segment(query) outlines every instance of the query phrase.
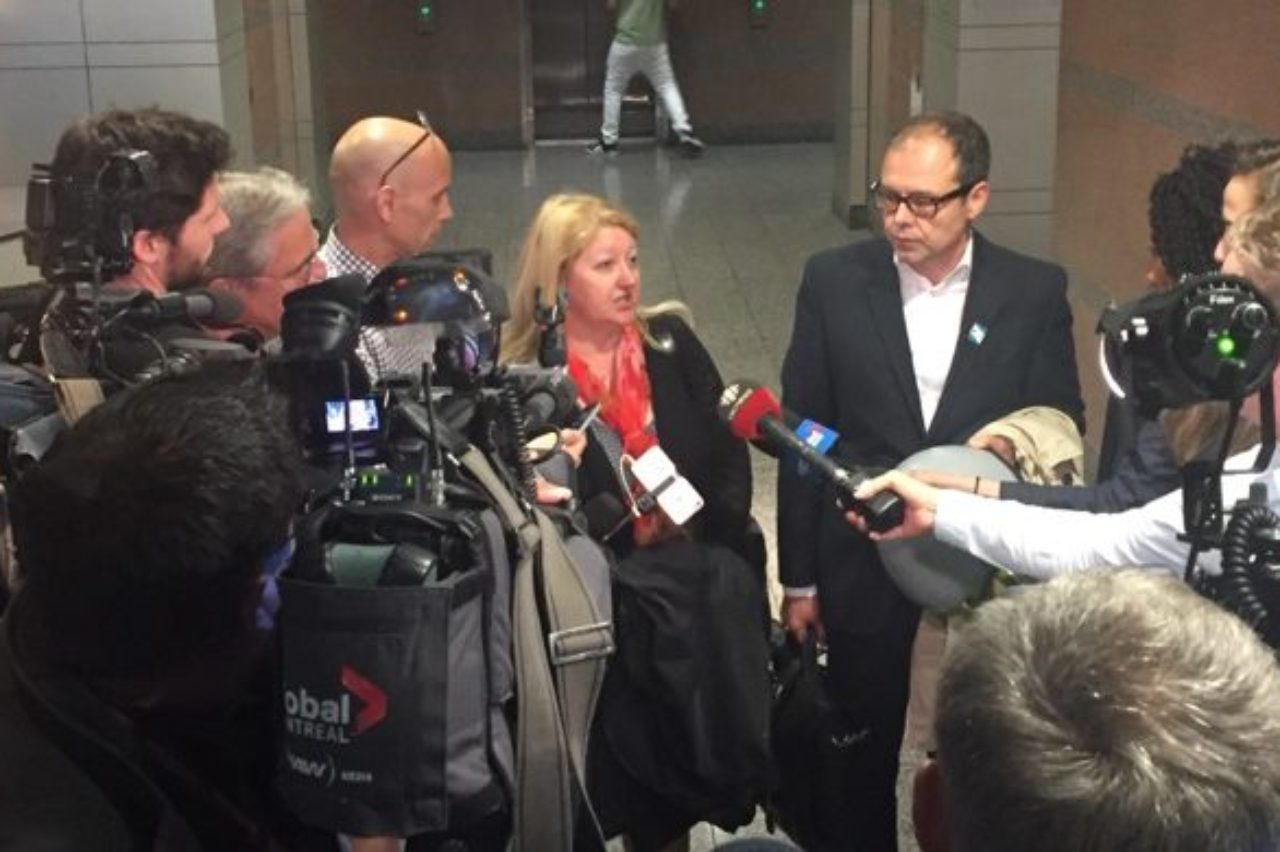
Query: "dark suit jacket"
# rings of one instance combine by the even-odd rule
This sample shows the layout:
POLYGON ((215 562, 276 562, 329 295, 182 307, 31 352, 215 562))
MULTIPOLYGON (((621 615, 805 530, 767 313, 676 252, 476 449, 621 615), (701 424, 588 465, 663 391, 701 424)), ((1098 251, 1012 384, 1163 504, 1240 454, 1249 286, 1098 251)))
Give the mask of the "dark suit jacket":
MULTIPOLYGON (((783 402, 789 409, 835 429, 841 437, 833 452, 853 463, 889 467, 927 446, 962 443, 984 424, 1025 406, 1046 405, 1061 409, 1083 427, 1083 405, 1079 391, 1064 270, 1059 267, 1003 249, 975 234, 971 278, 953 362, 930 429, 924 429, 904 317, 899 281, 887 240, 875 239, 820 253, 808 261, 797 300, 793 333, 782 371, 783 402), (986 331, 980 342, 974 340, 975 324, 986 331)), ((829 491, 785 462, 780 466, 778 496, 778 540, 781 582, 790 587, 818 584, 824 623, 853 633, 876 631, 888 609, 903 602, 884 571, 873 544, 844 521, 829 491)))

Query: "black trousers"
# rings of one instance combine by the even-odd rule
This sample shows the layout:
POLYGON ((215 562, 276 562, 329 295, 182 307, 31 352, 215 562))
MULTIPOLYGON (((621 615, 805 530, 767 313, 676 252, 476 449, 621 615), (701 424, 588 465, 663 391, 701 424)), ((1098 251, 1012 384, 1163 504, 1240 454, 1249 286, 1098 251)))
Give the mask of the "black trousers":
POLYGON ((824 805, 832 811, 826 824, 840 827, 839 833, 830 836, 842 838, 830 848, 845 852, 897 852, 897 811, 896 784, 910 688, 910 661, 921 610, 897 595, 875 631, 863 632, 826 624, 828 647, 828 686, 832 700, 840 707, 847 727, 840 744, 847 752, 847 760, 841 760, 841 782, 824 805))

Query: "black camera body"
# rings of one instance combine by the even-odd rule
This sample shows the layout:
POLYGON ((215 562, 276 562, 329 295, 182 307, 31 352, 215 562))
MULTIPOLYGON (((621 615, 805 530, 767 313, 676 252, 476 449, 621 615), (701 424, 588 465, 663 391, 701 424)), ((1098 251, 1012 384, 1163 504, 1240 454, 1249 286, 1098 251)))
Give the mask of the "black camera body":
POLYGON ((1133 395, 1141 411, 1149 415, 1167 408, 1179 408, 1202 402, 1238 400, 1259 391, 1270 379, 1280 352, 1280 329, 1275 306, 1246 279, 1238 276, 1214 273, 1187 278, 1170 290, 1148 296, 1121 307, 1110 306, 1100 318, 1098 329, 1102 336, 1102 365, 1110 385, 1124 396, 1133 395))
POLYGON ((1102 368, 1107 381, 1120 396, 1133 398, 1144 416, 1152 417, 1164 408, 1180 408, 1204 402, 1228 402, 1230 415, 1221 446, 1211 459, 1191 461, 1182 466, 1185 540, 1191 547, 1183 578, 1199 592, 1245 620, 1271 647, 1280 647, 1280 518, 1269 509, 1266 488, 1255 482, 1249 498, 1224 511, 1221 483, 1224 465, 1242 403, 1250 394, 1261 393, 1262 442, 1251 472, 1260 473, 1269 466, 1275 445, 1275 401, 1272 380, 1280 350, 1280 323, 1275 305, 1247 279, 1232 275, 1213 273, 1187 278, 1167 292, 1153 294, 1124 306, 1107 308, 1100 320, 1102 368), (1222 550, 1221 575, 1211 576, 1199 571, 1195 557, 1206 548, 1222 550))
POLYGON ((345 276, 295 291, 286 297, 282 328, 283 355, 272 366, 290 399, 293 422, 311 466, 345 482, 343 502, 427 501, 434 473, 444 467, 443 451, 473 445, 500 462, 531 497, 533 475, 523 448, 531 431, 558 428, 569 420, 576 408, 576 390, 563 369, 498 366, 499 328, 508 315, 505 292, 480 270, 449 257, 424 256, 391 265, 367 287, 359 276, 345 276), (368 352, 381 340, 401 347, 398 360, 413 362, 413 372, 388 373, 368 352))
POLYGON ((60 284, 82 281, 103 281, 128 272, 133 267, 132 241, 136 226, 134 214, 135 199, 156 181, 158 166, 153 155, 145 150, 125 149, 111 155, 94 176, 55 175, 47 165, 36 165, 28 182, 26 205, 26 232, 24 236, 24 253, 28 264, 39 267, 43 277, 51 283, 60 284))

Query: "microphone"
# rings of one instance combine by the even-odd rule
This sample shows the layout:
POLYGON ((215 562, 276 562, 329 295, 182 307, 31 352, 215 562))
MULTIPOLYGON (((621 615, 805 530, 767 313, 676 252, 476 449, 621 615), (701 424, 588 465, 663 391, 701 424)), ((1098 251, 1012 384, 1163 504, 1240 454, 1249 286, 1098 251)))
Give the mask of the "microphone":
POLYGON ((535 303, 534 317, 539 329, 539 335, 537 356, 539 365, 543 367, 563 367, 567 362, 567 349, 563 326, 566 302, 564 294, 558 292, 551 306, 544 305, 540 295, 535 303))
POLYGON ((901 499, 891 491, 885 491, 864 502, 854 497, 854 493, 861 484, 879 472, 869 469, 848 469, 835 463, 799 437, 783 421, 799 419, 784 409, 770 390, 752 382, 738 381, 728 384, 721 396, 718 408, 719 415, 736 437, 748 441, 772 455, 787 455, 798 457, 835 486, 837 499, 843 509, 852 510, 863 516, 872 530, 883 532, 902 524, 905 508, 901 499))
POLYGON ((143 326, 156 325, 181 319, 187 319, 211 326, 225 326, 235 324, 243 314, 244 306, 240 298, 224 291, 200 288, 155 295, 144 291, 133 297, 120 318, 123 322, 143 326))

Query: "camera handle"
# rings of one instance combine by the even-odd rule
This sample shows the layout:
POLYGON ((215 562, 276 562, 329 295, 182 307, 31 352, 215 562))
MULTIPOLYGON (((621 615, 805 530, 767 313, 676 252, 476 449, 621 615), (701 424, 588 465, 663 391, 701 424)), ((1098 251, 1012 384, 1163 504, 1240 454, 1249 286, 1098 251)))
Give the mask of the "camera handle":
MULTIPOLYGON (((1202 551, 1221 548, 1224 519, 1222 504, 1221 481, 1243 399, 1234 399, 1229 402, 1228 424, 1215 460, 1191 462, 1183 467, 1183 509, 1185 534, 1179 538, 1190 543, 1191 547, 1184 570, 1184 581, 1193 586, 1198 582, 1196 559, 1202 551)), ((1249 470, 1229 471, 1231 473, 1262 472, 1268 468, 1275 450, 1276 436, 1275 393, 1272 381, 1266 381, 1260 389, 1261 440, 1258 454, 1249 470)))

